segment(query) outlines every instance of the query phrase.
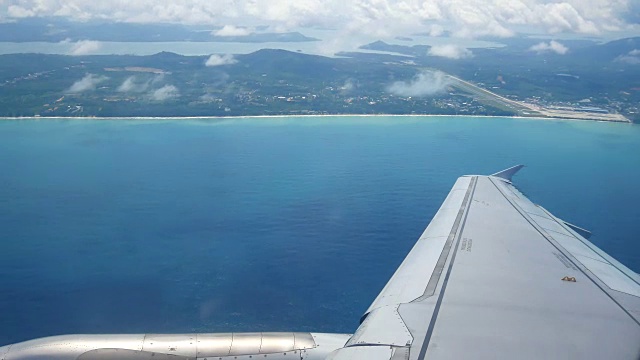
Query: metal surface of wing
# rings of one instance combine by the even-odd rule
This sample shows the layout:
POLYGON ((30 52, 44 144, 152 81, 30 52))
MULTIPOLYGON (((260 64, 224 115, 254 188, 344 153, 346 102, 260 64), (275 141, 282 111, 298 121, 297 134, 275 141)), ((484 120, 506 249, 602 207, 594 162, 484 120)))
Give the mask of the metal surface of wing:
POLYGON ((511 178, 523 166, 517 166, 489 176, 464 176, 458 179, 442 206, 406 258, 364 315, 360 326, 344 348, 333 353, 328 359, 515 359, 640 359, 640 277, 585 239, 587 231, 565 222, 529 200, 512 185, 511 178))

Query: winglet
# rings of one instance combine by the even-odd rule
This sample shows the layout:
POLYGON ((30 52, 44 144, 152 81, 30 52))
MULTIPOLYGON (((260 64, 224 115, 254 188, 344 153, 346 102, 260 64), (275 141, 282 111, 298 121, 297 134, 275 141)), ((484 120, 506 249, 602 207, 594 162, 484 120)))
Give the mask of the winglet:
POLYGON ((495 177, 499 177, 509 181, 511 181, 512 177, 521 169, 525 166, 523 165, 517 165, 501 171, 491 175, 491 176, 495 177))

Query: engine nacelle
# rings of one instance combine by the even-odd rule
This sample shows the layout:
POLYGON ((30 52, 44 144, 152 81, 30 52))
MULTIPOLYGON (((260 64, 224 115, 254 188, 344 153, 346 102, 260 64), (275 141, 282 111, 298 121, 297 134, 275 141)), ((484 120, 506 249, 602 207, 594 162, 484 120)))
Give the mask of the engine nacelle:
POLYGON ((200 334, 147 334, 125 335, 65 335, 42 338, 0 347, 0 360, 168 360, 216 360, 269 359, 275 360, 288 359, 322 360, 333 351, 344 346, 351 336, 346 334, 305 333, 283 333, 222 333, 200 334))

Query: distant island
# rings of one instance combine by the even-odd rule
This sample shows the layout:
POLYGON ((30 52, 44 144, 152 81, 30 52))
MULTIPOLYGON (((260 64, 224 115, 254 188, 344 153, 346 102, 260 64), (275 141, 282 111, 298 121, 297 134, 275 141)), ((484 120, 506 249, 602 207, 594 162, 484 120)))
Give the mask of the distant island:
POLYGON ((456 59, 430 55, 430 47, 391 45, 379 41, 365 46, 362 52, 355 52, 332 58, 278 50, 265 49, 246 55, 183 56, 166 52, 148 56, 115 55, 79 56, 32 54, 0 55, 0 117, 142 117, 371 114, 488 115, 563 118, 622 122, 639 121, 640 87, 639 64, 624 59, 640 47, 640 38, 633 38, 602 44, 586 42, 572 45, 572 51, 563 55, 552 53, 537 56, 524 45, 490 49, 473 49, 473 54, 456 59))

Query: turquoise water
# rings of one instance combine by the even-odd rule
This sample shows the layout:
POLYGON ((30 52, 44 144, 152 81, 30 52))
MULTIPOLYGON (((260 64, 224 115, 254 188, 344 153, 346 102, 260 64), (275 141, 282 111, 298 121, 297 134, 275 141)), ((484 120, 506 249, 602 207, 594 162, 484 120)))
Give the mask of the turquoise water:
POLYGON ((289 331, 296 330, 351 332, 357 327, 359 318, 377 295, 437 210, 458 176, 471 173, 488 174, 521 162, 528 166, 514 179, 520 189, 556 215, 595 232, 592 241, 635 271, 640 271, 640 190, 640 126, 586 122, 450 117, 330 117, 324 118, 296 118, 152 121, 142 120, 0 120, 0 345, 41 336, 66 333, 137 332, 289 331))

